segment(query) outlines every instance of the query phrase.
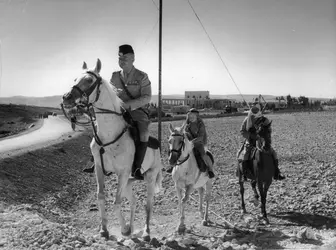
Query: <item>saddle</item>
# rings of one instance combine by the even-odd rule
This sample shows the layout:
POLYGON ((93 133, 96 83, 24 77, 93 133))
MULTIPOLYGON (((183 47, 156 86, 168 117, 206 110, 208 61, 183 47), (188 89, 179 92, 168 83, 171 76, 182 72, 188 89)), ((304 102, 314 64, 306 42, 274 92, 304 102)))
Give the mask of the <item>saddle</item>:
MULTIPOLYGON (((135 145, 137 145, 140 141, 140 135, 138 126, 136 121, 134 121, 129 111, 127 110, 123 110, 122 113, 123 113, 123 117, 128 124, 130 133, 131 136, 134 141, 135 145)), ((159 140, 151 136, 149 136, 148 145, 148 147, 154 149, 158 149, 160 146, 159 140)))
MULTIPOLYGON (((240 161, 240 163, 244 161, 244 157, 246 148, 244 147, 244 143, 237 153, 237 159, 239 163, 240 161)), ((257 148, 253 146, 250 151, 248 155, 248 159, 246 160, 250 161, 253 160, 256 154, 256 153, 258 150, 257 148)))

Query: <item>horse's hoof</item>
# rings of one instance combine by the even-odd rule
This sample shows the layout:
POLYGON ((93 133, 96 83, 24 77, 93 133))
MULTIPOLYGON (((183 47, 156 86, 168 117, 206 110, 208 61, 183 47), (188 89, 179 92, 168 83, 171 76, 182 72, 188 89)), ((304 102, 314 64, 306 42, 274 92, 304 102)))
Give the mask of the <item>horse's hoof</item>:
POLYGON ((261 204, 260 203, 256 198, 255 200, 252 201, 254 202, 252 202, 255 207, 257 207, 261 204))
POLYGON ((150 239, 150 235, 146 235, 142 236, 143 241, 148 242, 150 242, 151 238, 150 239))
POLYGON ((109 232, 107 231, 100 231, 100 236, 106 239, 109 239, 109 232))
POLYGON ((186 229, 185 225, 181 225, 183 226, 179 226, 177 230, 178 234, 180 235, 185 233, 186 229))
POLYGON ((268 218, 266 218, 264 217, 263 219, 266 225, 269 225, 270 224, 268 218))
POLYGON ((130 225, 126 225, 124 229, 121 233, 123 236, 127 236, 126 237, 131 235, 132 231, 130 225))
POLYGON ((243 215, 247 213, 246 209, 242 209, 241 212, 242 216, 243 215))
POLYGON ((202 223, 203 226, 208 226, 208 221, 207 220, 203 220, 202 223))

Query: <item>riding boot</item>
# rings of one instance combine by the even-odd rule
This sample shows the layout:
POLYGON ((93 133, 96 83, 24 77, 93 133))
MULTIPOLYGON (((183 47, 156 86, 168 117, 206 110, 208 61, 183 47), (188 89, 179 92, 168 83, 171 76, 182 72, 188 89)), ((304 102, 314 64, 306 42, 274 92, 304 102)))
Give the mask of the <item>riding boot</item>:
POLYGON ((144 180, 144 177, 142 173, 141 172, 141 168, 146 152, 148 144, 148 142, 142 142, 140 141, 136 146, 136 150, 133 164, 132 171, 132 177, 133 177, 138 180, 144 180))
POLYGON ((206 165, 208 170, 209 178, 211 179, 215 177, 215 175, 213 171, 212 164, 212 162, 209 156, 205 155, 203 156, 203 160, 206 165))
POLYGON ((202 172, 206 172, 207 170, 207 166, 203 158, 199 152, 195 147, 193 150, 194 155, 196 159, 197 165, 201 173, 202 172))
POLYGON ((286 178, 287 177, 282 176, 280 172, 279 166, 278 159, 274 159, 275 170, 274 175, 274 179, 277 180, 282 180, 286 178))
MULTIPOLYGON (((84 170, 83 168, 83 172, 90 173, 94 173, 95 164, 93 163, 90 167, 86 167, 84 170)), ((91 156, 90 161, 93 162, 94 160, 93 156, 91 156)))

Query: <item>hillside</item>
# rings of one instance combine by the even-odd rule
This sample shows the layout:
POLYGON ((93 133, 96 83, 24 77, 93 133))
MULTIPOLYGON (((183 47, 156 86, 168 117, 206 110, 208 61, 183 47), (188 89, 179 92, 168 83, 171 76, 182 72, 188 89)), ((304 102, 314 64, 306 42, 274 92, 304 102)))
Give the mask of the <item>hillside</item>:
POLYGON ((31 106, 19 105, 14 105, 0 104, 0 138, 6 137, 12 135, 20 133, 34 126, 39 122, 38 115, 48 111, 57 113, 62 114, 60 109, 44 107, 31 106))
MULTIPOLYGON (((62 100, 62 95, 55 95, 57 96, 35 97, 18 96, 8 97, 0 97, 0 104, 19 104, 36 106, 43 107, 48 107, 59 108, 62 100)), ((240 95, 236 94, 230 95, 213 95, 209 94, 211 99, 232 99, 238 101, 243 101, 243 99, 240 95)), ((183 99, 185 95, 179 94, 174 95, 163 95, 162 98, 165 99, 183 99)), ((258 94, 244 94, 244 99, 249 102, 254 98, 258 96, 258 94)), ((266 101, 275 100, 276 96, 272 95, 263 95, 266 101)), ((326 98, 323 98, 307 97, 311 100, 317 100, 326 101, 330 99, 326 98)), ((152 102, 158 103, 158 95, 152 95, 152 102)))

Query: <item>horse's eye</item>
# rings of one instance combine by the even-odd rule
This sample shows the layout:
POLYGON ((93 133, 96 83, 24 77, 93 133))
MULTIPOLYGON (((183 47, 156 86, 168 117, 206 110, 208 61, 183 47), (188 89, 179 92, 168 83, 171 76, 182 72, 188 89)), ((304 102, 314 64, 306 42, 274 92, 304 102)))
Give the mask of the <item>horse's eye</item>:
POLYGON ((75 83, 77 80, 77 78, 75 78, 74 81, 75 83))

